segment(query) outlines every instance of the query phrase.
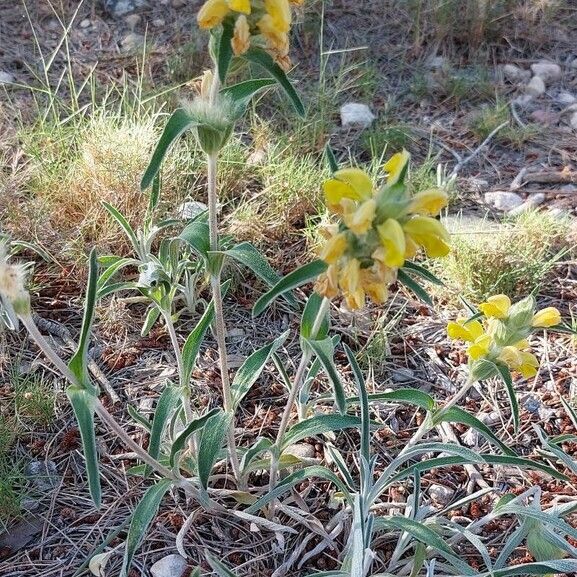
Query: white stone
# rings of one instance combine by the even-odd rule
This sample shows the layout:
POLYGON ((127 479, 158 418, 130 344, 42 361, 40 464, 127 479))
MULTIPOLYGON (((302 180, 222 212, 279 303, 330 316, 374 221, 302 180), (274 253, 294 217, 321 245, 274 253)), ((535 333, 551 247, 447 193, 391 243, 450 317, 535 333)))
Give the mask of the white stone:
POLYGON ((291 455, 300 459, 314 459, 316 455, 316 450, 314 446, 308 443, 296 443, 288 446, 283 452, 291 455))
POLYGON ((133 29, 140 23, 141 19, 140 15, 136 14, 129 14, 129 15, 125 17, 125 21, 128 26, 132 29, 133 29))
POLYGON ((171 554, 159 560, 151 566, 150 571, 153 577, 182 577, 187 569, 188 565, 185 559, 180 554, 171 554))
POLYGON ((454 490, 448 487, 442 485, 436 484, 431 484, 428 490, 429 495, 436 504, 444 506, 448 504, 451 500, 454 494, 454 490))
POLYGON ((131 52, 136 50, 143 46, 144 42, 144 38, 142 35, 132 32, 131 31, 121 42, 121 48, 123 52, 131 52))
POLYGON ((577 69, 577 58, 575 58, 569 63, 569 67, 575 69, 577 69))
POLYGON ((570 124, 573 129, 577 130, 577 112, 573 112, 571 115, 570 120, 570 124))
POLYGON ((80 23, 80 27, 82 28, 86 28, 90 27, 92 23, 91 20, 86 18, 87 19, 83 19, 80 23))
POLYGON ((15 82, 15 77, 11 73, 4 71, 0 71, 0 85, 5 84, 10 84, 15 82))
POLYGON ((558 94, 556 101, 560 104, 564 106, 568 106, 577 103, 577 97, 572 94, 572 93, 565 91, 563 91, 558 94))
POLYGON ((561 68, 558 64, 550 62, 545 61, 531 64, 531 69, 534 75, 541 78, 545 82, 550 82, 558 80, 561 76, 562 73, 561 68))
POLYGON ((533 96, 539 96, 544 94, 546 90, 545 84, 542 78, 538 76, 533 76, 529 82, 524 89, 526 94, 533 96))
POLYGON ((545 193, 534 193, 527 198, 524 203, 508 212, 512 216, 516 216, 530 211, 534 209, 545 201, 546 197, 545 193))
POLYGON ((505 64, 502 68, 503 75, 505 79, 512 83, 519 83, 527 81, 531 76, 530 72, 512 64, 505 64))
POLYGON ((187 201, 180 205, 177 212, 179 218, 183 220, 189 220, 194 218, 198 215, 208 210, 208 206, 204 203, 197 201, 187 201))
POLYGON ((507 212, 523 204, 523 198, 519 195, 513 192, 501 191, 486 192, 484 196, 486 203, 491 205, 500 210, 507 212))
POLYGON ((549 215, 557 220, 562 221, 566 221, 571 219, 571 215, 570 212, 559 207, 553 207, 549 209, 548 213, 549 215))
POLYGON ((517 96, 517 97, 513 99, 513 103, 518 105, 524 108, 526 107, 533 101, 534 97, 532 94, 522 94, 517 96))
POLYGON ((341 115, 341 122, 343 127, 352 126, 359 126, 364 128, 369 127, 376 118, 368 106, 364 104, 351 102, 342 106, 340 111, 341 115))

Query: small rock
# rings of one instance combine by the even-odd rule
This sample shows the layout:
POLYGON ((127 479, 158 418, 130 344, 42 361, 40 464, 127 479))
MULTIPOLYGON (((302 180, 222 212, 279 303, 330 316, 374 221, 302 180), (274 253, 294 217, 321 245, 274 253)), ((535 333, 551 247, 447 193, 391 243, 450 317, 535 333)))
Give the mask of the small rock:
POLYGON ((527 198, 524 203, 508 212, 510 216, 515 216, 529 212, 534 209, 545 201, 546 195, 543 193, 533 193, 527 198))
POLYGON ((26 466, 24 470, 24 474, 32 483, 37 490, 41 492, 48 492, 54 489, 58 484, 60 477, 58 474, 56 464, 52 461, 31 460, 26 466))
POLYGON ((367 105, 359 103, 347 103, 341 107, 341 122, 343 127, 352 126, 359 126, 363 128, 369 127, 375 119, 375 116, 367 105))
POLYGON ((529 80, 531 76, 530 72, 512 64, 505 64, 502 68, 503 75, 505 79, 512 83, 520 83, 525 82, 529 80))
POLYGON ((534 121, 540 124, 546 125, 550 125, 555 124, 558 120, 560 116, 556 113, 551 111, 540 109, 534 111, 530 114, 530 118, 534 121))
POLYGON ((87 19, 83 19, 80 23, 80 27, 84 29, 90 27, 92 24, 91 20, 86 18, 87 19))
POLYGON ((448 505, 452 498, 455 492, 448 487, 437 484, 433 484, 429 486, 428 492, 430 497, 435 503, 439 505, 444 506, 448 505))
POLYGON ((577 130, 577 112, 573 112, 571 115, 570 120, 570 124, 573 129, 577 130))
POLYGON ((477 415, 477 418, 486 425, 490 427, 495 425, 499 423, 501 419, 498 411, 492 411, 488 413, 482 412, 477 415))
POLYGON ((152 26, 156 28, 160 28, 164 26, 165 26, 166 23, 164 19, 160 18, 155 18, 157 19, 152 20, 152 26))
POLYGON ((538 414, 539 411, 541 407, 541 403, 538 399, 533 396, 530 396, 525 400, 523 405, 526 410, 533 414, 538 414))
POLYGON ((15 82, 15 77, 11 73, 4 71, 0 70, 0 85, 6 84, 10 84, 15 82))
POLYGON ((139 14, 130 14, 124 18, 125 21, 128 26, 133 30, 140 23, 141 19, 141 18, 139 14))
POLYGON ((563 91, 558 94, 556 101, 557 102, 563 106, 569 106, 575 103, 577 103, 577 97, 575 96, 571 93, 566 91, 563 91))
POLYGON ((416 380, 415 379, 415 375, 413 370, 405 367, 400 367, 391 371, 391 377, 393 381, 399 383, 404 383, 416 380))
POLYGON ((548 214, 552 217, 560 221, 566 221, 570 219, 571 215, 568 211, 563 209, 559 207, 553 207, 549 209, 548 214))
POLYGON ((260 166, 264 164, 267 158, 267 153, 266 149, 262 148, 258 148, 251 153, 247 160, 247 166, 260 166))
POLYGON ((529 83, 525 85, 524 89, 526 94, 533 96, 540 96, 544 94, 546 90, 545 84, 542 78, 538 76, 533 76, 529 82, 529 83))
POLYGON ((186 560, 180 554, 172 554, 162 558, 151 566, 150 570, 152 577, 183 577, 188 565, 186 560))
POLYGON ((180 205, 177 211, 178 217, 184 220, 189 220, 194 218, 200 214, 208 210, 208 206, 204 203, 197 201, 187 201, 180 205))
POLYGON ((516 193, 504 191, 494 191, 485 193, 484 198, 486 203, 491 205, 500 210, 507 212, 523 204, 524 201, 522 197, 516 193))
POLYGON ((531 65, 531 69, 534 75, 540 78, 545 82, 550 82, 555 81, 561 78, 562 73, 561 68, 558 64, 550 62, 543 61, 531 65))
POLYGON ((569 67, 575 69, 577 69, 577 58, 575 58, 569 63, 569 67))
POLYGON ((121 42, 121 51, 127 53, 132 52, 142 47, 144 43, 144 36, 133 32, 130 32, 121 42))
POLYGON ((104 0, 104 4, 105 8, 111 15, 116 17, 123 16, 135 10, 144 5, 145 0, 104 0))
POLYGON ((471 190, 478 193, 485 192, 489 187, 489 181, 475 177, 469 177, 466 181, 466 186, 471 190))
POLYGON ((532 94, 523 94, 519 95, 513 99, 513 103, 518 105, 524 108, 526 107, 533 101, 534 97, 532 94))
POLYGON ((538 414, 539 418, 542 422, 546 422, 550 420, 552 418, 557 415, 557 410, 548 408, 542 405, 541 405, 538 411, 538 414))
POLYGON ((314 446, 308 443, 299 443, 288 446, 283 452, 289 454, 300 459, 312 459, 316 457, 316 450, 314 446))

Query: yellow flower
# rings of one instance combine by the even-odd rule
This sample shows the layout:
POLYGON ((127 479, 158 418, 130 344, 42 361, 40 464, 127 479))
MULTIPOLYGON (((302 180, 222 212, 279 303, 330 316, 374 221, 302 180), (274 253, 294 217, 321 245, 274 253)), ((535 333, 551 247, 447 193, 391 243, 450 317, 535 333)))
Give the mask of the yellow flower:
POLYGON ((440 189, 429 189, 419 193, 413 197, 407 211, 414 214, 437 216, 440 212, 448 203, 448 195, 440 189))
POLYGON ((325 245, 321 253, 320 258, 328 264, 333 264, 337 262, 344 253, 347 247, 347 239, 345 233, 338 233, 330 238, 325 245))
POLYGON ((251 14, 251 5, 250 0, 227 0, 227 2, 231 10, 232 10, 246 14, 251 14))
POLYGON ((405 149, 403 151, 395 154, 387 161, 383 168, 388 173, 387 180, 387 185, 391 186, 397 183, 404 175, 406 167, 410 159, 410 154, 405 149))
POLYGON ((423 247, 428 257, 435 258, 445 256, 449 253, 450 249, 449 243, 450 241, 450 236, 442 223, 433 218, 425 216, 415 216, 403 225, 403 228, 409 237, 418 245, 423 247))
POLYGON ((473 342, 485 333, 483 326, 478 320, 474 320, 467 322, 467 319, 460 318, 455 321, 449 321, 447 328, 448 337, 454 340, 460 339, 469 342, 473 342))
POLYGON ((547 328, 561 324, 561 316, 559 311, 554 307, 548 307, 539 311, 534 315, 532 323, 532 327, 537 328, 547 328))
POLYGON ((369 199, 361 204, 359 208, 352 212, 345 213, 343 216, 343 220, 345 224, 351 231, 357 235, 365 234, 372 226, 376 211, 376 201, 373 199, 369 199))
POLYGON ((201 8, 197 16, 197 20, 200 27, 206 29, 210 29, 221 24, 224 19, 230 11, 229 5, 226 0, 207 0, 201 8))
POLYGON ((493 342, 491 336, 486 334, 484 334, 475 339, 474 343, 468 347, 467 352, 468 356, 473 360, 478 360, 485 357, 489 354, 490 349, 493 342))
POLYGON ((231 42, 234 54, 239 56, 247 52, 250 47, 250 31, 247 19, 245 15, 241 14, 236 21, 234 29, 234 35, 231 42))
POLYGON ((394 219, 387 219, 382 225, 376 226, 382 246, 383 251, 376 250, 373 256, 388 266, 399 268, 404 264, 406 249, 406 241, 404 232, 398 221, 394 219))
POLYGON ((380 272, 372 267, 371 268, 361 269, 361 284, 363 289, 372 301, 378 304, 384 303, 388 297, 388 285, 386 280, 380 272))
POLYGON ((511 301, 508 296, 501 294, 489 297, 486 302, 480 304, 479 308, 486 317, 491 317, 499 319, 503 319, 507 317, 511 306, 511 301))
POLYGON ((365 294, 361 284, 360 265, 359 261, 352 257, 339 272, 339 285, 343 292, 348 308, 352 309, 352 310, 360 308, 364 305, 365 298, 365 294))
POLYGON ((326 181, 323 185, 327 206, 332 210, 336 212, 343 212, 340 208, 340 204, 343 199, 350 199, 354 201, 363 201, 371 198, 373 191, 373 184, 366 172, 356 168, 349 168, 340 170, 335 172, 332 179, 326 181))
POLYGON ((287 33, 290 29, 292 18, 288 0, 264 0, 264 6, 266 11, 270 17, 273 25, 279 32, 287 33))
POLYGON ((525 378, 536 376, 539 363, 538 359, 531 353, 519 350, 516 346, 504 346, 497 359, 506 364, 509 369, 519 372, 525 378))
POLYGON ((315 291, 321 295, 329 299, 335 298, 339 294, 338 279, 338 267, 335 265, 331 265, 327 268, 326 272, 319 276, 315 284, 315 291))

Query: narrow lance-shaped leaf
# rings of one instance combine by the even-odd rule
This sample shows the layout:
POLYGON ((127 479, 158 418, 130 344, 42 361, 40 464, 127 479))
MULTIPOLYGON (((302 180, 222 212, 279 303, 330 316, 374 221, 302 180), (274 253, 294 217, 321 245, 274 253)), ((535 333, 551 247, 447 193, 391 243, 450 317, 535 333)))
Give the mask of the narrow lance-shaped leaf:
POLYGON ((184 386, 188 386, 189 384, 199 351, 207 331, 214 318, 214 303, 211 301, 196 326, 191 332, 187 338, 182 351, 183 369, 182 382, 184 386))
POLYGON ((338 162, 333 150, 328 142, 325 147, 325 155, 327 162, 331 172, 332 173, 338 172, 339 168, 338 162))
POLYGON ((174 410, 182 396, 182 389, 171 384, 166 386, 160 396, 156 406, 152 423, 148 452, 154 459, 158 459, 160 452, 162 437, 167 424, 174 410))
POLYGON ((359 417, 349 415, 329 414, 318 415, 302 421, 292 426, 286 434, 283 441, 282 449, 303 439, 310 436, 314 436, 331 431, 336 431, 348 428, 359 428, 362 423, 359 417))
POLYGON ((89 263, 89 272, 87 290, 85 299, 83 320, 82 324, 80 337, 77 349, 69 363, 69 367, 71 371, 83 387, 93 389, 94 387, 90 384, 87 367, 87 360, 88 346, 93 322, 97 296, 98 268, 96 250, 94 249, 90 252, 89 263))
POLYGON ((321 340, 316 340, 304 339, 306 346, 310 347, 321 363, 333 387, 335 397, 335 401, 340 413, 343 414, 346 412, 346 401, 344 389, 339 375, 333 361, 334 349, 331 337, 321 340))
POLYGON ((232 415, 223 412, 219 412, 208 419, 202 430, 199 443, 198 454, 198 473, 201 484, 204 489, 208 488, 208 481, 213 468, 223 444, 224 439, 232 418, 232 415))
POLYGON ((406 260, 402 267, 412 273, 413 273, 434 284, 439 286, 443 286, 445 284, 443 282, 426 268, 411 261, 406 260))
POLYGON ((327 264, 321 260, 315 260, 301 267, 290 273, 279 281, 274 287, 258 299, 253 308, 253 316, 257 316, 263 312, 273 301, 281 295, 313 280, 327 269, 327 264))
POLYGON ((518 431, 520 421, 518 400, 515 392, 510 371, 507 367, 496 362, 495 364, 504 383, 507 391, 512 414, 515 432, 518 431))
POLYGON ((183 109, 177 109, 168 120, 160 139, 155 149, 150 162, 141 181, 141 189, 144 190, 149 187, 158 173, 162 163, 169 149, 176 139, 196 123, 183 109))
POLYGON ((233 400, 233 409, 237 408, 252 386, 257 380, 262 372, 272 353, 276 352, 286 340, 289 334, 288 330, 272 342, 256 351, 250 355, 236 372, 231 388, 233 400))
POLYGON ((202 429, 211 418, 221 412, 221 409, 215 408, 204 415, 190 422, 174 441, 171 447, 169 461, 171 467, 175 466, 176 457, 179 452, 183 450, 188 439, 192 434, 202 429))
POLYGON ((402 269, 398 269, 398 281, 404 285, 416 295, 417 297, 430 306, 433 306, 433 302, 427 292, 413 279, 404 271, 402 269))
POLYGON ((164 479, 159 481, 148 489, 137 506, 132 516, 127 538, 122 568, 120 573, 120 577, 127 577, 134 554, 145 536, 149 526, 157 513, 162 499, 173 482, 168 479, 164 479))
POLYGON ((368 463, 370 456, 370 430, 369 403, 364 378, 352 350, 345 343, 344 347, 346 355, 353 372, 359 395, 361 412, 361 454, 368 463))
POLYGON ((96 445, 94 417, 94 407, 96 399, 93 393, 85 389, 75 386, 69 386, 66 391, 68 397, 73 408, 80 432, 85 460, 90 493, 95 506, 99 509, 101 502, 101 489, 98 464, 98 457, 96 445))
POLYGON ((305 116, 305 108, 298 94, 282 69, 275 63, 273 59, 265 50, 255 47, 251 47, 242 57, 250 62, 258 65, 267 71, 281 86, 291 101, 298 114, 303 117, 305 116))
POLYGON ((230 97, 235 103, 244 108, 257 93, 277 83, 273 78, 260 78, 258 79, 253 79, 241 82, 225 88, 221 90, 221 94, 230 97))
MULTIPOLYGON (((436 405, 434 398, 422 391, 406 388, 408 389, 400 389, 384 393, 377 393, 368 395, 369 401, 385 401, 405 403, 415 405, 427 411, 433 411, 436 405)), ((347 404, 352 404, 359 403, 360 401, 359 397, 349 397, 347 400, 347 404)))
POLYGON ((313 330, 319 312, 323 303, 324 298, 316 292, 313 292, 309 297, 305 306, 301 319, 301 323, 300 334, 302 338, 307 339, 322 340, 326 338, 328 334, 330 324, 328 311, 325 313, 316 334, 313 335, 313 330))
POLYGON ((139 254, 139 243, 135 232, 131 225, 120 211, 109 203, 102 200, 102 204, 106 211, 110 214, 123 230, 130 241, 134 250, 139 254))
POLYGON ((223 20, 217 46, 217 52, 216 56, 218 73, 221 84, 225 85, 228 72, 233 55, 232 45, 232 41, 234 34, 235 19, 230 17, 223 20))

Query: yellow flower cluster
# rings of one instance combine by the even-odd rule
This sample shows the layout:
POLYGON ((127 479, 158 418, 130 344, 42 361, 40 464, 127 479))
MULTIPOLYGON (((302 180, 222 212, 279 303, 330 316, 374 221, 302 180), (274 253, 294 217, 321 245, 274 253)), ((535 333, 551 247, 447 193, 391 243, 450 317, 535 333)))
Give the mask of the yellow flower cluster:
POLYGON ((331 179, 324 183, 325 200, 329 211, 340 218, 340 223, 328 228, 326 234, 327 239, 319 257, 329 265, 327 271, 318 278, 316 291, 328 298, 333 298, 342 292, 348 307, 353 310, 364 306, 366 295, 378 304, 384 302, 388 295, 388 288, 396 279, 398 269, 402 267, 406 259, 414 258, 421 246, 429 258, 445 256, 449 251, 449 235, 440 221, 435 218, 448 202, 446 193, 438 189, 430 189, 411 196, 404 183, 410 157, 407 151, 395 154, 384 166, 387 178, 383 186, 375 190, 372 180, 366 172, 355 168, 337 170, 331 179))
POLYGON ((253 37, 262 38, 268 50, 279 64, 285 69, 290 68, 289 49, 289 33, 292 21, 291 5, 300 5, 305 0, 207 0, 198 13, 197 18, 200 28, 211 29, 221 24, 228 17, 234 18, 234 35, 232 41, 233 52, 238 56, 243 54, 249 49, 253 37))
POLYGON ((529 351, 530 347, 527 337, 536 329, 553 327, 562 323, 559 311, 551 306, 535 312, 534 298, 529 297, 513 305, 507 295, 499 294, 488 298, 486 302, 480 304, 479 308, 485 318, 483 322, 461 318, 448 323, 447 332, 451 339, 462 340, 468 343, 467 353, 471 362, 486 360, 504 365, 526 378, 536 375, 539 364, 538 359, 529 351))

